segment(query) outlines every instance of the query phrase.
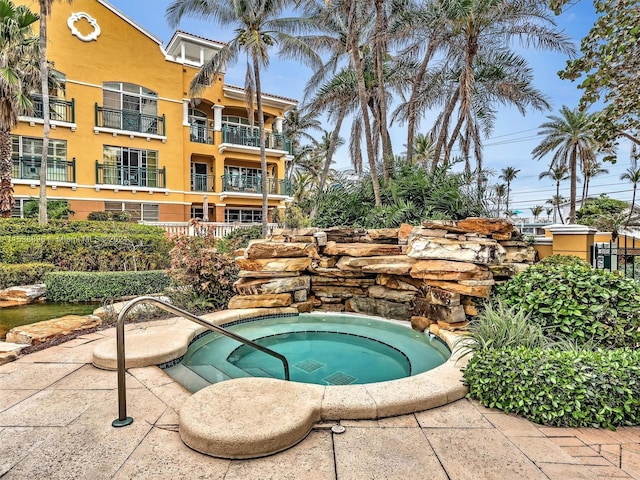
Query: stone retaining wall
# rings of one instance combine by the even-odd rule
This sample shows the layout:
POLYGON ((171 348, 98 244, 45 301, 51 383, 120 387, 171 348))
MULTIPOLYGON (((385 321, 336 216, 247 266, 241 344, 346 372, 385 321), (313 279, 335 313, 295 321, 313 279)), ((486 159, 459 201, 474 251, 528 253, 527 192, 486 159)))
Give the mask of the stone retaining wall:
POLYGON ((535 260, 535 249, 520 238, 512 223, 501 219, 468 218, 460 221, 426 221, 420 226, 403 225, 399 228, 369 230, 337 227, 326 229, 275 230, 269 239, 252 241, 247 248, 239 252, 235 262, 241 267, 240 278, 235 285, 237 294, 229 303, 229 309, 292 306, 303 312, 314 310, 338 312, 346 311, 411 321, 415 329, 424 330, 434 323, 445 329, 453 330, 465 327, 469 317, 477 314, 476 305, 479 299, 488 298, 494 283, 515 274, 535 260))

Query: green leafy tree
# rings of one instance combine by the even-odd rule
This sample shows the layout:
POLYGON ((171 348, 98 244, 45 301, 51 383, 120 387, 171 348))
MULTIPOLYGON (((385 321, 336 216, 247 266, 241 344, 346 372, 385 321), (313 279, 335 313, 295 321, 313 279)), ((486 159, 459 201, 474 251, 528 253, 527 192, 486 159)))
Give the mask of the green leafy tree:
POLYGON ((283 0, 248 0, 239 2, 234 0, 208 1, 195 0, 175 0, 167 7, 166 18, 172 26, 177 27, 181 19, 186 16, 202 19, 209 19, 222 26, 235 28, 236 36, 232 39, 214 56, 206 61, 190 85, 190 94, 196 95, 215 77, 243 54, 247 57, 247 69, 245 79, 245 101, 249 110, 249 119, 253 123, 254 115, 254 101, 257 111, 260 142, 262 193, 262 216, 263 236, 266 237, 268 232, 268 196, 266 150, 261 78, 261 71, 269 65, 269 51, 272 46, 279 45, 281 55, 303 61, 308 64, 318 64, 319 59, 313 50, 304 42, 292 34, 304 27, 300 18, 283 18, 284 13, 290 2, 283 0))
MULTIPOLYGON (((584 90, 580 107, 585 108, 598 102, 604 102, 604 107, 594 118, 597 139, 606 146, 614 146, 618 138, 624 137, 640 145, 640 119, 638 107, 640 103, 640 82, 638 82, 638 72, 640 53, 640 26, 638 20, 640 13, 640 6, 638 0, 593 0, 598 17, 591 30, 581 42, 580 48, 581 54, 578 58, 568 61, 565 69, 559 73, 562 79, 581 80, 579 87, 584 90)), ((551 5, 558 13, 569 0, 551 0, 551 5)))
POLYGON ((12 150, 10 132, 18 124, 18 116, 27 114, 33 111, 33 103, 29 96, 38 85, 40 80, 38 45, 38 38, 33 35, 33 27, 39 17, 25 6, 16 6, 9 0, 0 0, 0 216, 9 218, 15 202, 11 183, 12 167, 12 150))
POLYGON ((545 136, 540 143, 532 152, 534 159, 540 159, 548 154, 553 153, 549 168, 560 166, 567 166, 570 174, 570 206, 568 222, 575 223, 576 215, 577 181, 578 165, 595 160, 595 153, 598 148, 594 133, 593 116, 579 109, 571 109, 563 105, 560 111, 560 116, 547 116, 550 121, 540 125, 541 130, 537 133, 545 136))

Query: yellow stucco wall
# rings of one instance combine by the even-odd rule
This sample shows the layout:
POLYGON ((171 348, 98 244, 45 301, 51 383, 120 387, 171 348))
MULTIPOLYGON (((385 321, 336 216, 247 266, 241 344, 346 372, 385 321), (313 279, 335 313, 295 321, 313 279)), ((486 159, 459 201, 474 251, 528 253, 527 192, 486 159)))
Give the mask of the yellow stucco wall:
MULTIPOLYGON (((222 192, 222 177, 225 165, 240 165, 260 169, 259 151, 243 147, 240 152, 220 151, 221 134, 217 131, 213 144, 190 142, 190 128, 185 123, 185 102, 189 102, 188 87, 198 68, 168 60, 157 41, 96 0, 75 0, 71 3, 55 2, 48 24, 48 57, 55 63, 55 68, 66 76, 66 98, 75 102, 75 125, 58 126, 51 130, 50 138, 67 141, 67 158, 76 160, 76 184, 57 183, 54 191, 49 181, 48 198, 69 199, 78 213, 77 218, 84 218, 89 211, 104 209, 104 201, 137 202, 159 205, 160 221, 184 221, 189 219, 192 205, 201 205, 206 194, 210 205, 229 203, 229 196, 222 192), (103 106, 103 82, 125 82, 142 86, 157 93, 157 116, 165 116, 166 134, 163 138, 141 134, 102 132, 96 131, 95 105, 103 106), (121 185, 96 185, 96 162, 102 163, 104 145, 157 151, 159 168, 166 168, 166 188, 151 188, 121 185), (83 12, 97 21, 101 32, 96 41, 83 41, 71 34, 67 21, 73 12, 83 12), (214 192, 191 192, 191 167, 192 161, 208 164, 208 174, 215 175, 214 192)), ((212 105, 223 105, 223 115, 236 115, 247 111, 242 100, 224 95, 222 76, 201 94, 201 104, 206 105, 210 121, 213 122, 212 105)), ((275 117, 282 117, 294 102, 286 98, 280 102, 275 97, 265 105, 266 124, 270 128, 275 117)), ((16 198, 37 197, 36 181, 13 179, 16 198)), ((42 138, 42 123, 22 121, 11 133, 16 135, 42 138)), ((269 154, 267 161, 277 179, 284 179, 285 156, 283 152, 269 154)), ((260 199, 246 195, 234 195, 230 204, 242 207, 260 205, 260 199)), ((84 18, 75 24, 82 34, 90 33, 92 28, 84 18)), ((26 4, 34 11, 39 11, 36 0, 17 0, 17 4, 26 4)), ((282 206, 285 200, 281 196, 270 199, 270 207, 282 206)))

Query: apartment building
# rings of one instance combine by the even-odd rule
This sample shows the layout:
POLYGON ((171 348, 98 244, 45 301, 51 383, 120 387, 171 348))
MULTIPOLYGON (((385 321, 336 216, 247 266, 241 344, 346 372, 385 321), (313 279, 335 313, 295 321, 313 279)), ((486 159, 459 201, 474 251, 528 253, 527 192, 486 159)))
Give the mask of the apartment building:
MULTIPOLYGON (((218 222, 249 223, 262 221, 262 185, 257 119, 251 126, 242 87, 225 84, 223 74, 212 80, 196 99, 189 96, 189 85, 203 63, 222 48, 224 44, 178 30, 166 45, 104 0, 75 0, 56 3, 48 23, 48 57, 54 64, 59 86, 52 94, 50 110, 51 129, 47 170, 47 198, 68 200, 75 219, 84 219, 92 211, 128 211, 136 220, 182 222, 195 217, 218 222)), ((12 131, 13 153, 13 182, 16 201, 15 216, 21 216, 25 200, 38 197, 44 114, 41 99, 36 96, 34 115, 20 118, 19 126, 12 131)), ((291 159, 291 142, 281 133, 286 112, 296 106, 297 100, 263 93, 266 134, 269 207, 270 217, 290 201, 290 187, 285 179, 285 163, 291 159)), ((17 0, 37 11, 36 0, 17 0)))

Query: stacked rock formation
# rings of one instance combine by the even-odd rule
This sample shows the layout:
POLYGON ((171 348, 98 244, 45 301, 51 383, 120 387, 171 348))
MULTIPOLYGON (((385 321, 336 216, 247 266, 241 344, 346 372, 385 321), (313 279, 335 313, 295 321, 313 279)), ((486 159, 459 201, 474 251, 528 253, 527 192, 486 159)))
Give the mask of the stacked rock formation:
POLYGON ((411 321, 415 329, 423 330, 434 323, 448 330, 464 328, 469 317, 477 314, 476 301, 488 297, 495 282, 513 275, 535 260, 535 249, 520 239, 511 222, 501 219, 468 218, 460 221, 424 221, 421 226, 403 225, 399 228, 369 230, 337 227, 325 229, 276 230, 269 239, 252 241, 236 260, 241 269, 240 278, 234 286, 238 295, 230 299, 229 308, 292 306, 302 312, 314 309, 337 312, 345 311, 411 321))

